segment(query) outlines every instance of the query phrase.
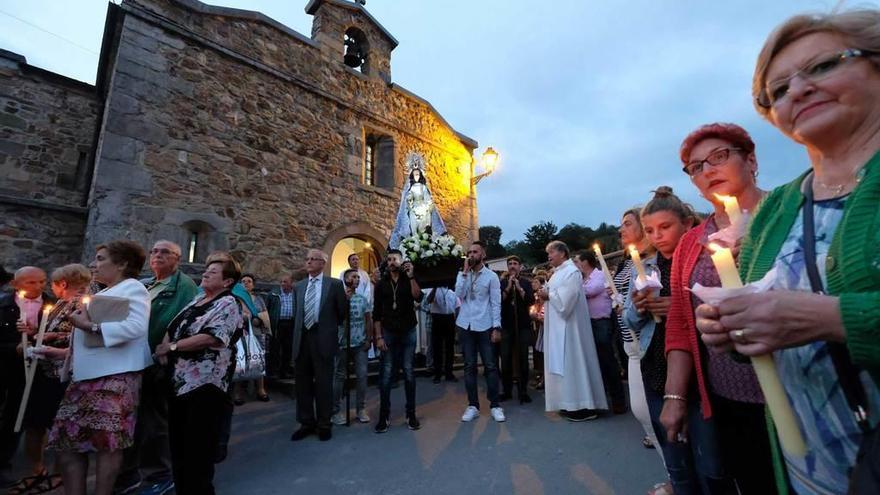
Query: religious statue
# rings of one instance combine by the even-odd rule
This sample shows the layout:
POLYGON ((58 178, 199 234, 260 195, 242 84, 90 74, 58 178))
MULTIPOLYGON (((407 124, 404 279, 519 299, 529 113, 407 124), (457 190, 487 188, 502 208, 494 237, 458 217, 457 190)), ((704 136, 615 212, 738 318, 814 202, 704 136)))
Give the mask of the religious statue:
POLYGON ((446 228, 433 202, 431 194, 426 183, 425 171, 426 163, 424 156, 416 152, 411 152, 407 154, 406 163, 407 179, 404 183, 401 199, 395 226, 391 236, 389 248, 398 248, 402 239, 413 235, 419 232, 426 232, 434 236, 446 234, 446 228))

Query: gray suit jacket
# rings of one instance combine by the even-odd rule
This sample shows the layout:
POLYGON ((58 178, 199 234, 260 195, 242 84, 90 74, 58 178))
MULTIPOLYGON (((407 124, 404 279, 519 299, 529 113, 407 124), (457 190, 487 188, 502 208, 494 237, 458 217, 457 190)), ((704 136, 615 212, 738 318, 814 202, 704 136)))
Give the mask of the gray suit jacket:
MULTIPOLYGON (((319 354, 324 358, 332 358, 338 351, 338 328, 347 318, 349 307, 342 282, 337 279, 324 275, 321 284, 321 295, 318 322, 313 330, 317 334, 319 354)), ((295 308, 294 313, 294 326, 292 348, 292 359, 296 360, 299 356, 302 337, 304 320, 305 295, 308 283, 307 277, 294 285, 295 308)))

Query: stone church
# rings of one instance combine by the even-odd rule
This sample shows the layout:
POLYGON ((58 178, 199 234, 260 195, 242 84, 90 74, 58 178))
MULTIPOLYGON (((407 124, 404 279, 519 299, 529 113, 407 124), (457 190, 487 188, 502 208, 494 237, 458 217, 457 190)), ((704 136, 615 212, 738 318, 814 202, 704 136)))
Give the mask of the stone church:
POLYGON ((0 262, 9 269, 30 263, 49 269, 74 261, 89 260, 97 243, 127 237, 147 247, 161 237, 181 244, 185 268, 197 271, 210 251, 228 250, 258 277, 268 281, 301 265, 307 247, 320 247, 334 257, 327 270, 335 276, 349 254, 356 251, 371 266, 383 255, 399 204, 407 152, 419 151, 428 159, 427 178, 435 202, 450 232, 463 243, 477 234, 473 155, 477 142, 455 131, 428 102, 391 81, 391 54, 398 42, 360 3, 343 0, 310 0, 305 11, 314 17, 311 35, 307 37, 257 12, 208 5, 195 0, 125 0, 119 5, 109 4, 95 86, 29 65, 24 57, 0 49, 0 262))

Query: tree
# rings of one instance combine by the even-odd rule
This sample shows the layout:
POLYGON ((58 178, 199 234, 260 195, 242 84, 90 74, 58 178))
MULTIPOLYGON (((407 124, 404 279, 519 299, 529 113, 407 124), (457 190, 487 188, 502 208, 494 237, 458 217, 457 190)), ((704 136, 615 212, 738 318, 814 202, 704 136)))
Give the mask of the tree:
POLYGON ((591 228, 575 223, 569 223, 560 229, 556 238, 567 244, 571 250, 575 252, 590 246, 596 234, 591 228))
POLYGON ((524 233, 525 243, 528 249, 528 258, 533 263, 546 261, 546 254, 545 249, 547 244, 551 241, 557 239, 557 226, 551 221, 544 221, 532 226, 524 233))
POLYGON ((501 245, 502 229, 497 226, 490 226, 481 226, 479 229, 479 239, 486 244, 487 257, 491 259, 496 258, 503 257, 507 255, 505 247, 501 245))

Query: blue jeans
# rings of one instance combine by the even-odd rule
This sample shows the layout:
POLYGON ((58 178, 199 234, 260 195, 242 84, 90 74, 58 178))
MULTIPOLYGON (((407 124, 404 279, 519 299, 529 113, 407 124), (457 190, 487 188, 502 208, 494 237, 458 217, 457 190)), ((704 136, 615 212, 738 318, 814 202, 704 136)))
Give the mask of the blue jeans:
POLYGON ((712 419, 704 419, 698 400, 688 400, 687 421, 687 442, 668 442, 665 429, 659 421, 664 401, 661 394, 646 386, 645 393, 653 428, 663 452, 667 470, 675 495, 734 495, 738 493, 735 483, 724 472, 715 425, 712 419))
POLYGON ((390 396, 392 376, 394 371, 402 367, 405 386, 406 404, 405 408, 407 417, 415 415, 415 380, 413 368, 413 361, 415 352, 417 327, 401 333, 386 331, 382 335, 388 350, 382 354, 382 369, 380 387, 380 418, 388 419, 390 412, 390 396))
POLYGON ((499 383, 499 376, 496 358, 494 354, 494 346, 491 340, 491 330, 481 331, 472 331, 458 327, 460 341, 464 358, 464 376, 469 405, 479 409, 479 402, 477 386, 477 354, 479 353, 484 368, 487 385, 487 393, 491 408, 499 407, 498 397, 499 383))
POLYGON ((348 374, 348 362, 353 360, 356 379, 356 408, 358 412, 365 408, 365 396, 367 387, 368 349, 361 345, 353 348, 340 348, 335 361, 334 386, 334 413, 344 412, 343 405, 343 400, 344 384, 348 374))

